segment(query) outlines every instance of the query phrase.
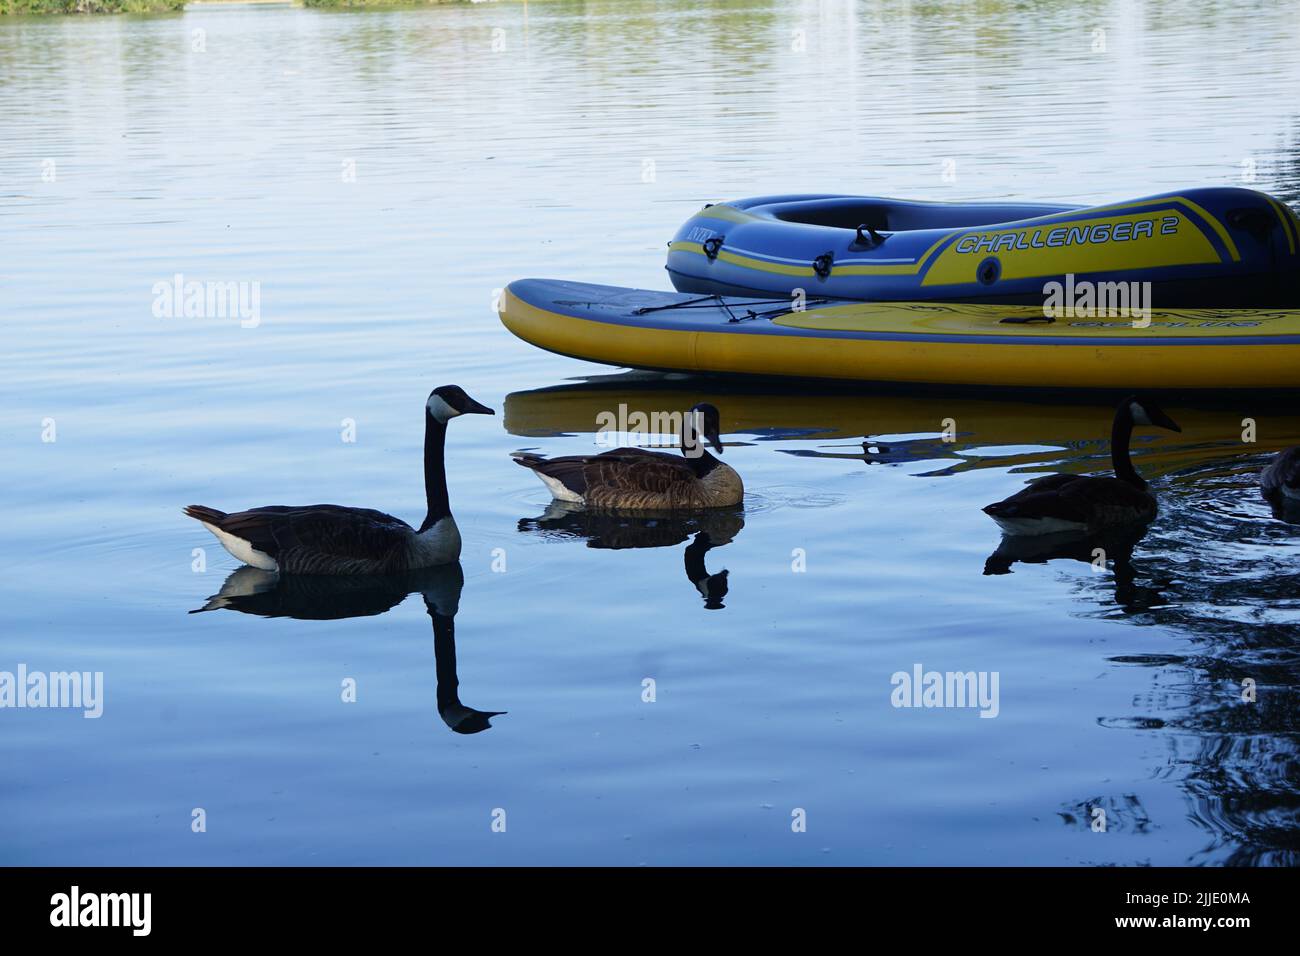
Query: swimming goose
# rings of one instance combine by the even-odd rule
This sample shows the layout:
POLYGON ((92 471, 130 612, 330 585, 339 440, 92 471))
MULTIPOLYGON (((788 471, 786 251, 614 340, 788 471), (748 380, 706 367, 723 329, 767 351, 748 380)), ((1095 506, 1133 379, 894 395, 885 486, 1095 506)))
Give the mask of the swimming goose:
POLYGON ((1300 508, 1300 446, 1280 451, 1260 475, 1261 491, 1264 497, 1276 506, 1288 506, 1292 509, 1300 508))
POLYGON ((1069 531, 1093 531, 1110 526, 1149 522, 1156 516, 1157 506, 1155 497, 1133 467, 1129 457, 1129 443, 1134 424, 1151 425, 1178 432, 1182 429, 1151 401, 1130 397, 1120 402, 1114 417, 1111 440, 1111 453, 1114 476, 1049 475, 1032 480, 1026 488, 1003 501, 988 505, 984 509, 1008 535, 1038 535, 1069 531))
POLYGON ((535 454, 515 453, 515 462, 534 471, 557 500, 602 508, 626 510, 694 510, 735 505, 744 498, 743 482, 736 471, 713 456, 699 439, 699 432, 721 455, 720 420, 716 406, 700 402, 685 417, 682 441, 683 457, 635 448, 621 448, 593 456, 567 456, 549 459, 535 454))
POLYGON ((424 464, 427 514, 418 531, 396 517, 375 510, 324 504, 291 507, 270 505, 231 514, 196 504, 186 507, 183 512, 206 526, 230 554, 249 565, 264 570, 298 574, 385 574, 455 562, 461 552, 461 537, 449 508, 444 461, 447 421, 462 414, 495 414, 453 384, 434 389, 425 405, 424 464))

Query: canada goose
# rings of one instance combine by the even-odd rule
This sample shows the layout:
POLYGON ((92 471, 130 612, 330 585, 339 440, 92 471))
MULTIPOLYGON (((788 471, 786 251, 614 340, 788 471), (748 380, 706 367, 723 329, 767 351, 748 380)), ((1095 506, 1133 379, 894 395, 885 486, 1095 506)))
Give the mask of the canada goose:
POLYGON ((1129 443, 1134 424, 1151 425, 1178 432, 1182 429, 1151 401, 1128 396, 1119 404, 1114 417, 1111 439, 1111 453, 1114 476, 1049 475, 1032 480, 1026 488, 1002 501, 987 506, 982 510, 991 516, 1008 535, 1037 535, 1068 531, 1089 531, 1116 525, 1150 522, 1156 516, 1157 506, 1155 497, 1133 467, 1129 457, 1129 443))
POLYGON ((535 454, 515 453, 515 462, 534 471, 557 500, 601 508, 628 510, 694 510, 735 505, 744 498, 743 482, 735 470, 711 455, 699 439, 700 432, 720 455, 723 451, 719 435, 720 421, 716 406, 700 402, 685 417, 682 440, 683 457, 635 448, 621 448, 593 456, 567 456, 549 459, 535 454))
POLYGON ((398 605, 412 592, 420 592, 433 627, 436 677, 436 702, 439 715, 449 728, 459 734, 478 733, 491 727, 490 719, 506 712, 481 711, 464 705, 459 699, 454 623, 465 578, 459 561, 390 575, 379 574, 350 577, 302 575, 283 575, 246 566, 233 571, 223 583, 219 592, 191 614, 224 609, 257 616, 319 621, 379 615, 398 605))
POLYGON ((495 414, 452 384, 433 389, 425 405, 424 464, 427 514, 418 531, 396 517, 374 510, 325 504, 290 507, 273 505, 230 514, 200 505, 186 506, 184 513, 205 525, 231 555, 251 566, 265 570, 299 574, 383 574, 449 563, 458 560, 462 540, 449 508, 444 462, 444 449, 447 421, 462 414, 495 414))
POLYGON ((1275 512, 1283 508, 1291 510, 1300 509, 1300 445, 1279 452, 1260 475, 1261 490, 1263 497, 1275 505, 1275 512))

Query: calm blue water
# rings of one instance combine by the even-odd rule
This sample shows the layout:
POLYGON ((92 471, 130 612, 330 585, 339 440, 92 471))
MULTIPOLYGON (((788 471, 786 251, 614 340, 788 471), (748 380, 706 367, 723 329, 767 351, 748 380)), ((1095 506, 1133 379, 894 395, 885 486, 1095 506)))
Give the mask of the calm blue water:
MULTIPOLYGON (((935 199, 1116 200, 1183 186, 1242 182, 1300 201, 1300 5, 1114 4, 573 3, 561 2, 332 13, 286 8, 203 8, 172 16, 0 20, 0 433, 4 446, 0 556, 0 669, 103 671, 103 717, 67 710, 0 710, 0 862, 12 864, 551 863, 1198 864, 1298 862, 1300 529, 1273 520, 1253 485, 1267 452, 1300 440, 1296 411, 1231 396, 1218 409, 1171 404, 1184 434, 1141 432, 1134 457, 1161 497, 1163 513, 1120 574, 1065 557, 984 574, 1000 536, 979 507, 1015 491, 1032 471, 1105 469, 1109 408, 932 396, 815 395, 648 380, 542 353, 510 337, 492 313, 494 291, 525 274, 664 288, 663 242, 704 201, 777 192, 838 190, 935 199), (447 451, 452 503, 464 535, 463 578, 433 582, 455 625, 437 637, 419 593, 381 614, 317 621, 220 611, 193 615, 238 566, 180 507, 335 501, 421 518, 421 406, 431 386, 455 381, 499 415, 453 422, 447 451), (593 451, 597 411, 683 408, 704 397, 722 407, 727 454, 751 490, 743 512, 705 525, 610 523, 546 512, 550 496, 507 453, 593 451), (998 672, 1000 713, 891 707, 891 676, 913 668, 998 672), (187 279, 259 285, 258 321, 155 315, 155 283, 187 279), (444 717, 459 706, 506 713, 476 735, 452 734, 444 717), (697 558, 728 587, 710 610, 688 571, 697 558), (1245 416, 1258 420, 1259 441, 1241 443, 1245 416), (959 424, 956 444, 938 440, 947 417, 959 424), (686 551, 701 529, 720 545, 686 551), (1241 701, 1243 679, 1257 681, 1258 701, 1241 701)), ((382 609, 401 595, 267 597, 289 615, 382 609)))

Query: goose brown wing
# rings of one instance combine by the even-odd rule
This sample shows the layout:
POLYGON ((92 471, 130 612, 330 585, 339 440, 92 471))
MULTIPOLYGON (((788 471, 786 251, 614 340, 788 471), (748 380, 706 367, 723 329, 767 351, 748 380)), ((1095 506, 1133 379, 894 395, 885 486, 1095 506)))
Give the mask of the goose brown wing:
POLYGON ((984 512, 994 517, 1007 518, 1055 518, 1074 523, 1087 523, 1088 513, 1083 503, 1077 499, 1063 497, 1062 490, 1073 482, 1080 480, 1080 476, 1066 475, 1050 475, 1033 481, 1019 492, 1001 501, 985 506, 984 512))
POLYGON ((660 493, 693 479, 694 475, 685 459, 673 455, 632 448, 620 448, 592 456, 565 456, 547 459, 530 456, 519 459, 521 464, 560 482, 576 494, 586 496, 591 489, 600 489, 660 493))
POLYGON ((1036 479, 1018 493, 1000 502, 987 506, 985 512, 999 517, 1054 518, 1072 522, 1088 523, 1104 509, 1123 509, 1144 512, 1151 508, 1151 500, 1144 492, 1125 481, 1111 477, 1066 475, 1057 474, 1036 479))
POLYGON ((297 506, 268 506, 227 514, 218 525, 224 531, 249 542, 256 549, 277 560, 288 554, 311 554, 358 560, 374 560, 382 563, 403 553, 413 529, 401 519, 375 510, 328 505, 297 506))
POLYGON ((1094 516, 1101 516, 1109 509, 1142 513, 1153 510, 1155 499, 1147 492, 1126 481, 1113 477, 1094 476, 1081 478, 1062 486, 1059 493, 1062 498, 1085 508, 1094 516))
POLYGON ((585 471, 588 488, 602 487, 613 490, 662 494, 696 479, 687 461, 679 456, 647 451, 643 449, 617 449, 589 459, 585 471))

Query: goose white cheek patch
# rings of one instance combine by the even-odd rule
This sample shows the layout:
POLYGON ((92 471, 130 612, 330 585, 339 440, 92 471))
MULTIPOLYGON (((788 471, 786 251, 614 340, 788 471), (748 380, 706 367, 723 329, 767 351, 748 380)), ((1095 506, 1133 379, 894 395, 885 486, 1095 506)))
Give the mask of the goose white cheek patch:
POLYGON ((445 400, 435 393, 431 395, 427 403, 427 407, 430 413, 440 422, 446 422, 452 417, 456 417, 461 413, 448 404, 445 400))

